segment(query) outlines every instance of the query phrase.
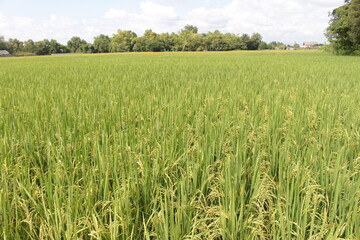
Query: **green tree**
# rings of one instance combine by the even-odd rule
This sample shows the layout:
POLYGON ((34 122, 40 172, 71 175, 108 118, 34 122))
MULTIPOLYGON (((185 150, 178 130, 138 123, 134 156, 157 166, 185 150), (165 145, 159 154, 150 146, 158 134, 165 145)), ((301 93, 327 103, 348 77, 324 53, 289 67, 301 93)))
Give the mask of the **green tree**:
POLYGON ((36 47, 35 43, 32 39, 28 39, 30 40, 24 41, 24 51, 26 52, 35 53, 36 51, 36 47))
POLYGON ((285 47, 283 46, 287 47, 286 46, 284 43, 277 41, 273 41, 268 44, 268 49, 269 49, 273 50, 278 48, 279 49, 285 47))
POLYGON ((158 34, 154 32, 150 29, 146 29, 143 35, 143 37, 148 41, 155 40, 157 38, 158 34))
POLYGON ((251 37, 247 44, 247 49, 250 50, 258 50, 259 46, 262 41, 262 36, 258 33, 253 33, 251 37))
POLYGON ((56 53, 63 53, 67 52, 67 48, 53 39, 51 39, 49 43, 49 54, 56 53))
POLYGON ((189 24, 185 26, 183 30, 183 31, 190 32, 197 34, 198 32, 198 28, 196 26, 190 25, 189 24))
POLYGON ((360 47, 360 0, 345 1, 345 4, 333 10, 330 15, 331 18, 329 27, 326 30, 325 34, 332 46, 333 51, 337 54, 351 54, 360 47))
POLYGON ((352 0, 349 6, 349 10, 348 17, 350 32, 349 34, 352 42, 356 45, 360 45, 360 0, 352 0))
POLYGON ((164 43, 158 40, 154 40, 147 43, 147 50, 151 52, 159 52, 164 51, 164 43))
POLYGON ((154 52, 167 51, 171 51, 174 45, 174 39, 171 34, 166 33, 158 34, 154 32, 150 29, 147 29, 142 36, 135 39, 135 43, 133 49, 133 51, 139 52, 146 51, 154 52))
POLYGON ((180 30, 177 41, 177 49, 181 51, 195 51, 200 47, 200 43, 199 38, 200 40, 200 36, 198 33, 198 28, 194 26, 190 25, 186 25, 182 30, 180 30))
POLYGON ((6 49, 6 45, 5 38, 2 36, 0 36, 0 50, 5 50, 6 49))
POLYGON ((268 44, 266 42, 262 41, 259 46, 258 48, 259 50, 263 50, 268 49, 268 44))
POLYGON ((80 47, 80 51, 78 52, 85 53, 94 53, 96 52, 93 44, 89 43, 85 43, 87 44, 82 44, 80 47))
POLYGON ((101 35, 98 36, 94 38, 94 50, 99 53, 105 53, 110 52, 110 44, 111 42, 109 36, 101 34, 101 35))
POLYGON ((6 47, 7 45, 7 50, 12 54, 16 53, 17 52, 23 51, 23 42, 15 38, 10 38, 7 42, 6 47))
POLYGON ((174 51, 181 51, 183 47, 182 42, 178 33, 173 33, 170 35, 173 42, 173 45, 171 50, 174 51))
POLYGON ((50 49, 51 45, 49 40, 45 39, 43 41, 39 41, 35 43, 35 54, 38 55, 48 55, 50 53, 50 49))
POLYGON ((286 50, 287 47, 286 44, 281 44, 276 47, 280 50, 286 50))
POLYGON ((164 44, 163 42, 159 40, 159 35, 151 30, 152 29, 147 29, 149 30, 146 30, 142 37, 143 38, 142 41, 143 45, 145 42, 145 51, 153 52, 157 52, 164 51, 164 44))
POLYGON ((163 33, 158 35, 158 39, 161 43, 162 41, 163 47, 163 51, 171 51, 173 48, 175 44, 175 38, 174 40, 173 35, 171 35, 168 33, 163 33))
POLYGON ((230 50, 242 50, 246 49, 245 43, 244 45, 241 40, 237 35, 231 33, 227 33, 223 35, 223 38, 226 44, 227 48, 222 50, 225 50, 223 51, 230 50))
POLYGON ((78 53, 82 52, 82 45, 86 45, 87 43, 87 42, 79 37, 75 36, 74 36, 67 42, 67 46, 70 51, 70 52, 74 53, 78 53))
POLYGON ((118 30, 116 35, 115 33, 111 39, 111 41, 110 48, 111 52, 128 52, 132 51, 134 45, 136 41, 135 41, 137 37, 136 33, 133 32, 129 30, 118 30))
POLYGON ((148 50, 146 50, 147 46, 146 47, 147 43, 146 39, 142 36, 143 37, 139 37, 134 40, 133 51, 136 52, 144 52, 148 50))
POLYGON ((228 42, 224 37, 224 35, 218 30, 213 31, 215 32, 208 32, 205 36, 204 34, 205 42, 205 50, 216 51, 230 50, 229 49, 230 47, 228 42))
POLYGON ((247 34, 242 34, 240 37, 240 39, 241 43, 245 46, 244 50, 247 50, 248 49, 248 45, 250 44, 251 39, 249 35, 247 34))

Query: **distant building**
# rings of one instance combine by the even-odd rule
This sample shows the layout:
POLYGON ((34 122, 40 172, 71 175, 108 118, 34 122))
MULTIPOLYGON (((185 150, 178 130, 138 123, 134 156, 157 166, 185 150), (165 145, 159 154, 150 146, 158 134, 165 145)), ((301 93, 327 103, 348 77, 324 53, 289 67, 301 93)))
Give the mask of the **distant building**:
POLYGON ((0 50, 0 56, 11 56, 11 54, 6 50, 0 50))
POLYGON ((319 46, 318 42, 304 42, 300 47, 300 48, 305 49, 315 49, 319 48, 319 46))

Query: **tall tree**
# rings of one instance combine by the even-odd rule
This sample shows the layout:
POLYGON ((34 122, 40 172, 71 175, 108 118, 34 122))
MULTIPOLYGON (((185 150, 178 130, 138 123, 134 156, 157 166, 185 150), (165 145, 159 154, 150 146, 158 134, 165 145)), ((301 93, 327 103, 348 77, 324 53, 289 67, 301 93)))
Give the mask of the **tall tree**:
POLYGON ((262 36, 258 33, 253 33, 251 37, 249 42, 247 44, 247 49, 250 50, 258 50, 259 46, 262 41, 262 36))
POLYGON ((82 45, 86 45, 87 43, 87 42, 79 37, 75 36, 71 38, 67 43, 67 47, 69 48, 70 52, 74 53, 78 53, 81 52, 82 48, 81 50, 82 45))
POLYGON ((24 42, 24 51, 26 52, 35 53, 36 51, 36 47, 35 42, 31 39, 30 39, 24 42))
POLYGON ((143 36, 143 39, 144 37, 146 43, 145 47, 146 51, 155 52, 165 51, 164 50, 165 46, 163 42, 159 40, 159 35, 151 30, 151 29, 147 30, 146 30, 143 36))
POLYGON ((143 36, 139 37, 138 37, 134 39, 134 43, 132 51, 133 50, 135 52, 144 52, 148 50, 146 50, 147 46, 146 47, 147 43, 146 38, 143 36))
POLYGON ((65 48, 66 47, 62 45, 55 40, 53 39, 51 39, 49 43, 49 54, 54 53, 62 53, 66 52, 65 48))
POLYGON ((352 0, 349 6, 349 10, 348 17, 350 32, 349 34, 352 42, 357 45, 360 45, 360 0, 352 0))
POLYGON ((99 53, 105 53, 110 52, 110 44, 111 42, 109 36, 101 34, 101 35, 98 36, 94 38, 94 50, 99 53))
POLYGON ((96 52, 93 44, 89 43, 85 43, 87 44, 82 44, 80 47, 80 48, 79 52, 82 53, 94 53, 96 52))
POLYGON ((23 42, 15 38, 10 38, 7 42, 7 48, 9 52, 13 54, 14 53, 18 52, 23 51, 23 42))
POLYGON ((50 46, 50 41, 46 39, 42 40, 44 41, 39 41, 35 43, 36 51, 35 49, 35 54, 38 55, 48 55, 50 53, 50 49, 51 45, 50 46))
POLYGON ((205 50, 216 51, 222 51, 226 49, 229 49, 229 47, 226 42, 224 38, 224 35, 218 30, 213 31, 215 32, 208 32, 205 37, 206 41, 205 40, 207 47, 206 45, 205 50))
POLYGON ((250 36, 247 34, 242 34, 240 37, 240 39, 241 43, 245 46, 244 50, 247 50, 248 48, 248 46, 251 40, 250 36))
POLYGON ((179 40, 178 44, 180 44, 179 49, 181 51, 196 51, 197 49, 200 45, 199 39, 198 28, 194 26, 190 25, 186 25, 179 33, 179 40))
POLYGON ((261 50, 269 49, 268 48, 268 44, 266 42, 262 41, 260 44, 258 49, 261 50))
POLYGON ((132 51, 133 47, 135 43, 135 40, 137 36, 136 33, 133 32, 129 30, 118 30, 116 35, 115 33, 111 39, 111 44, 110 46, 111 52, 128 52, 132 51))
POLYGON ((190 25, 189 24, 185 26, 183 30, 184 31, 191 32, 197 34, 198 32, 198 28, 196 26, 190 25))
POLYGON ((0 50, 5 50, 6 49, 6 45, 5 38, 2 36, 0 36, 0 50))
POLYGON ((174 45, 174 38, 168 33, 163 33, 159 35, 158 34, 158 39, 161 43, 162 41, 163 47, 163 51, 171 51, 174 45))
POLYGON ((326 31, 325 35, 332 44, 333 49, 336 54, 351 54, 360 47, 360 0, 347 0, 344 5, 337 8, 332 11, 330 15, 330 24, 326 31))

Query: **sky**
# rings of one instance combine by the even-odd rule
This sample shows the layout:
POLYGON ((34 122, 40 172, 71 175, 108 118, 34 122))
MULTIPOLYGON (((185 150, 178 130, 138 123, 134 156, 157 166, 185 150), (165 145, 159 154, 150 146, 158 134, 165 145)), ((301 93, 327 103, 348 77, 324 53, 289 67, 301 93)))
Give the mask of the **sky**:
POLYGON ((140 36, 148 28, 158 33, 167 32, 177 32, 187 24, 198 26, 199 32, 204 33, 218 29, 223 33, 250 34, 257 32, 261 34, 265 42, 278 41, 289 44, 294 42, 301 43, 305 41, 316 41, 320 43, 325 42, 324 31, 328 25, 330 11, 343 4, 344 0, 210 0, 133 0, 129 1, 117 0, 56 0, 0 0, 0 36, 7 38, 17 38, 21 40, 32 39, 36 41, 46 39, 55 39, 62 43, 66 43, 72 36, 78 36, 92 43, 94 37, 104 33, 111 36, 119 29, 135 31, 140 36))

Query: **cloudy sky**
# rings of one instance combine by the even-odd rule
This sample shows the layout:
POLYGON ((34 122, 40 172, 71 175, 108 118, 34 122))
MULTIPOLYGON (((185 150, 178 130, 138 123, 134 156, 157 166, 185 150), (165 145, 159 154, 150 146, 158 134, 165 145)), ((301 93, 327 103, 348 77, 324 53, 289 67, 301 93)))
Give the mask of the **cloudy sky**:
POLYGON ((93 37, 102 33, 112 35, 117 29, 134 30, 139 36, 147 29, 151 29, 157 32, 176 32, 187 24, 196 25, 201 33, 217 29, 223 32, 240 33, 250 33, 259 32, 265 41, 281 41, 287 43, 310 41, 326 42, 323 33, 329 22, 328 12, 343 4, 343 0, 211 0, 101 0, 63 0, 59 1, 47 0, 0 0, 0 34, 8 38, 17 38, 21 40, 34 39, 32 40, 55 39, 65 44, 72 36, 79 36, 92 43, 93 37))

